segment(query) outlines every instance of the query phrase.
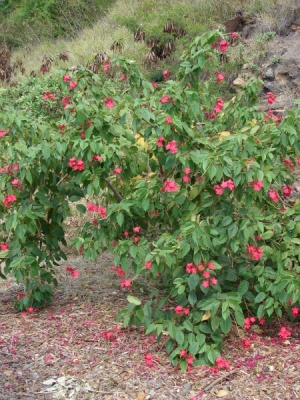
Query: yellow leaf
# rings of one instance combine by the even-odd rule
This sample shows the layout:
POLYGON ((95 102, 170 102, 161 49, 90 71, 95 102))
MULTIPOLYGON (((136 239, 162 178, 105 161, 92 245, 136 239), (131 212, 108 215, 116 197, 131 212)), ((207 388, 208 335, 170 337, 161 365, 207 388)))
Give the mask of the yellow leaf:
POLYGON ((230 131, 221 131, 223 132, 219 132, 218 135, 221 136, 229 136, 231 134, 230 131))
POLYGON ((227 396, 229 393, 229 391, 227 390, 222 389, 222 390, 217 391, 216 396, 217 397, 219 398, 227 396))
POLYGON ((138 175, 134 177, 133 176, 132 180, 137 180, 142 179, 142 176, 140 175, 138 175))
POLYGON ((146 394, 141 392, 140 391, 137 395, 137 396, 136 400, 144 400, 146 396, 146 394))
POLYGON ((259 334, 263 333, 263 331, 259 326, 254 324, 254 325, 251 326, 251 330, 256 333, 259 334))
POLYGON ((205 321, 209 319, 210 319, 211 315, 211 311, 209 310, 207 310, 202 317, 201 321, 205 321))
POLYGON ((154 175, 156 174, 153 172, 150 173, 148 173, 147 176, 148 177, 150 178, 154 175))

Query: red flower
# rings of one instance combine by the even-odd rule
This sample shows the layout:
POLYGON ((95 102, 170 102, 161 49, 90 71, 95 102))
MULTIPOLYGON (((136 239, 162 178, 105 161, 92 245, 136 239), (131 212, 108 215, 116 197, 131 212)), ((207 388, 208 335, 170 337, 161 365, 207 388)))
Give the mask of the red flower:
POLYGON ((170 71, 168 70, 164 70, 163 72, 163 76, 165 80, 168 79, 170 71))
POLYGON ((282 185, 283 195, 285 198, 290 196, 292 191, 292 186, 290 185, 282 185))
POLYGON ((234 39, 238 37, 238 33, 236 32, 232 32, 231 34, 231 38, 234 39))
POLYGON ((214 185, 214 189, 216 193, 218 196, 222 195, 222 194, 224 190, 220 185, 214 185))
POLYGON ((262 247, 255 247, 255 245, 250 245, 247 247, 247 251, 250 256, 252 260, 258 261, 262 257, 263 251, 262 247))
POLYGON ((71 81, 69 85, 70 90, 72 90, 77 86, 77 82, 73 81, 71 81))
POLYGON ((255 191, 259 191, 263 186, 263 182, 262 181, 258 179, 259 180, 249 182, 249 186, 253 188, 255 191))
POLYGON ((120 267, 119 268, 118 266, 117 271, 118 276, 122 277, 126 275, 125 274, 124 270, 120 267))
POLYGON ((148 261, 145 261, 145 268, 149 270, 150 270, 152 266, 152 262, 148 261))
POLYGON ((6 195, 3 201, 3 203, 5 206, 9 206, 10 204, 11 203, 17 200, 17 197, 14 195, 6 195))
POLYGON ((158 147, 162 147, 165 139, 162 135, 157 141, 157 145, 158 147))
POLYGON ((188 263, 186 266, 186 271, 187 273, 196 274, 197 272, 197 267, 192 263, 188 263))
POLYGON ((244 338, 246 339, 243 339, 242 343, 242 347, 245 349, 248 349, 250 347, 251 341, 249 338, 244 338))
POLYGON ((166 180, 161 189, 162 192, 170 192, 177 191, 179 188, 180 187, 176 184, 177 183, 171 180, 166 180))
POLYGON ((50 93, 50 91, 46 91, 43 97, 44 100, 48 100, 48 99, 52 100, 56 100, 56 99, 55 95, 50 93))
POLYGON ((170 103, 172 100, 172 98, 167 95, 163 95, 161 98, 160 102, 163 103, 170 103))
POLYGON ((7 243, 2 242, 1 244, 0 242, 0 250, 5 251, 5 250, 9 250, 9 247, 7 243))
POLYGON ((169 116, 165 118, 164 122, 168 124, 172 124, 172 122, 173 122, 171 117, 169 116))
POLYGON ((281 327, 278 333, 278 334, 282 340, 286 340, 287 338, 291 336, 291 331, 290 331, 285 327, 281 327))
POLYGON ((90 202, 88 202, 87 209, 87 210, 91 212, 95 212, 99 213, 102 218, 106 218, 107 214, 107 210, 105 208, 97 206, 90 202))
POLYGON ((269 190, 268 194, 269 196, 273 202, 278 202, 279 200, 279 195, 277 190, 271 189, 273 190, 269 190))
POLYGON ((119 174, 117 175, 121 174, 122 170, 120 167, 115 167, 117 168, 114 168, 113 172, 116 174, 119 174))
POLYGON ((217 113, 222 111, 224 105, 224 101, 220 98, 219 97, 216 101, 216 105, 214 107, 214 111, 217 112, 217 113))
POLYGON ((71 77, 70 75, 66 74, 63 76, 63 81, 66 82, 70 81, 71 77))
POLYGON ((220 357, 216 358, 216 364, 219 369, 229 369, 230 367, 230 362, 220 357))
POLYGON ((217 82, 218 84, 222 83, 223 79, 224 81, 225 75, 222 73, 218 72, 217 75, 217 82))
POLYGON ((224 40, 222 40, 219 45, 220 51, 225 52, 226 52, 227 48, 229 45, 228 41, 224 40))
MULTIPOLYGON (((293 307, 291 310, 293 318, 294 316, 295 318, 298 314, 300 310, 300 308, 298 307, 293 307)), ((0 245, 1 247, 1 243, 0 245)))
POLYGON ((205 288, 209 287, 210 285, 210 284, 209 280, 203 280, 202 282, 202 286, 205 288))
POLYGON ((111 109, 114 108, 115 105, 113 99, 109 97, 108 97, 106 98, 105 98, 104 102, 105 106, 111 109))
POLYGON ((190 181, 190 177, 188 175, 184 175, 183 179, 182 177, 183 182, 188 183, 190 181))
POLYGON ((169 142, 168 142, 166 146, 165 145, 165 149, 170 151, 171 154, 176 154, 178 151, 176 144, 176 141, 174 140, 169 142))
POLYGON ((121 282, 121 287, 130 287, 132 283, 132 281, 128 279, 124 280, 121 282))
POLYGON ((73 170, 84 170, 85 167, 84 163, 85 162, 81 159, 70 158, 68 164, 73 170))
POLYGON ((274 93, 270 91, 271 92, 267 92, 267 101, 270 105, 271 104, 276 100, 274 93))

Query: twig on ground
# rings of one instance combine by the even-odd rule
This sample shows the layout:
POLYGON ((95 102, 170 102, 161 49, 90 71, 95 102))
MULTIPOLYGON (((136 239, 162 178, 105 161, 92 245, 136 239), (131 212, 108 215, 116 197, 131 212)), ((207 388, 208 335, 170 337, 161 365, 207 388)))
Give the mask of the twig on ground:
POLYGON ((211 389, 220 382, 228 377, 233 374, 237 372, 237 370, 232 370, 226 374, 216 379, 212 382, 209 384, 205 386, 200 390, 204 391, 207 391, 211 389))

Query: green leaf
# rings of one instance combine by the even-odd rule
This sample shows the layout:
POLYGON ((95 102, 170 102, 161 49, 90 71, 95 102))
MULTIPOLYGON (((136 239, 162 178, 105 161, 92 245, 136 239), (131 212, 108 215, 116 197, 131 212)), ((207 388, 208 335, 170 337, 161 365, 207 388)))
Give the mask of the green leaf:
POLYGON ((122 226, 124 221, 124 217, 123 213, 119 212, 116 217, 117 222, 120 227, 122 226))
POLYGON ((266 297, 266 293, 262 292, 261 292, 256 295, 258 296, 256 296, 254 301, 256 302, 254 303, 259 303, 263 301, 266 297))
POLYGON ((183 345, 185 337, 183 332, 181 330, 177 330, 175 335, 175 339, 177 343, 181 346, 183 345))
POLYGON ((234 313, 237 324, 242 327, 244 326, 244 316, 242 312, 238 310, 235 310, 235 313, 234 313))
POLYGON ((189 353, 192 355, 196 355, 198 353, 200 345, 198 344, 200 343, 193 341, 195 342, 190 343, 189 349, 189 353))
POLYGON ((225 319, 221 318, 220 325, 221 329, 224 334, 228 334, 231 328, 232 324, 231 318, 229 317, 228 317, 225 319))
POLYGON ((141 305, 141 301, 136 297, 131 295, 128 295, 127 298, 128 302, 135 305, 141 305))
POLYGON ((80 213, 86 213, 86 207, 82 204, 78 204, 77 203, 76 208, 80 213))
POLYGON ((292 237, 291 242, 296 244, 300 244, 300 239, 298 238, 293 238, 292 237))
POLYGON ((238 287, 237 292, 242 296, 247 293, 247 292, 249 288, 249 282, 245 280, 241 282, 238 287))
POLYGON ((195 292, 190 292, 188 298, 188 300, 192 307, 193 306, 196 304, 197 300, 197 296, 195 292))
POLYGON ((191 274, 188 279, 188 284, 190 288, 191 289, 195 289, 198 284, 199 284, 200 280, 200 278, 198 274, 191 274))

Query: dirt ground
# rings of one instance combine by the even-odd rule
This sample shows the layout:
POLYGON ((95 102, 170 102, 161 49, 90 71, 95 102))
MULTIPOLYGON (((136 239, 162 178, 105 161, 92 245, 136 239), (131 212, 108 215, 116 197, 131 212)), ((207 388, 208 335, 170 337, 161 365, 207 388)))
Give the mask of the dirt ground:
POLYGON ((196 367, 185 373, 171 366, 162 343, 157 343, 154 337, 146 336, 142 330, 125 330, 115 322, 116 313, 126 305, 127 289, 120 289, 120 278, 111 270, 112 260, 108 254, 104 254, 94 263, 72 255, 67 263, 62 264, 59 273, 59 285, 55 292, 55 300, 51 306, 37 312, 17 313, 13 307, 12 300, 21 288, 11 280, 0 282, 0 400, 31 399, 121 400, 206 399, 284 399, 300 399, 299 371, 300 367, 300 322, 284 324, 292 331, 292 337, 284 342, 278 337, 279 323, 260 331, 250 333, 234 328, 226 340, 222 357, 231 363, 229 369, 214 370, 209 367, 196 367), (80 277, 72 280, 66 275, 65 268, 68 264, 80 270, 80 277), (250 338, 250 348, 244 348, 244 338, 250 338), (151 354, 152 366, 148 366, 146 359, 151 354))

